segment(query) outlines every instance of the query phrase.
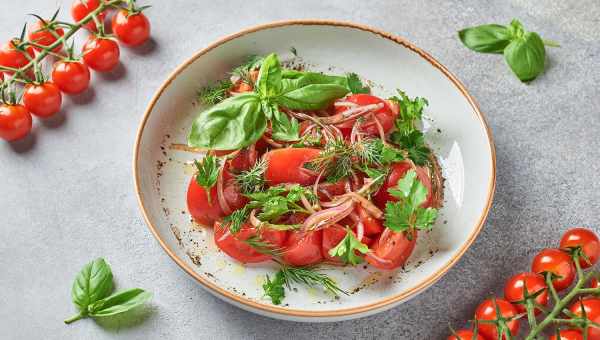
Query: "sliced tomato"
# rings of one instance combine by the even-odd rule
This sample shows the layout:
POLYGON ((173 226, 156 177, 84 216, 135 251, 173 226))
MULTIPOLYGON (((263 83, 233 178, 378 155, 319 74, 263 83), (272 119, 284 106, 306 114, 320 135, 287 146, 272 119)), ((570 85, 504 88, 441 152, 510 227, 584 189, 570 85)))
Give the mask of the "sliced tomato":
POLYGON ((361 206, 357 205, 356 209, 364 227, 364 235, 371 236, 379 234, 384 230, 384 227, 381 220, 377 219, 372 216, 361 206))
POLYGON ((267 168, 265 174, 265 178, 270 185, 275 185, 283 183, 297 183, 303 185, 310 185, 314 183, 318 175, 309 170, 304 168, 305 164, 318 156, 321 150, 314 148, 285 148, 270 151, 264 155, 267 163, 267 168))
MULTIPOLYGON (((374 113, 375 117, 381 125, 386 133, 394 127, 394 121, 397 115, 398 111, 393 110, 388 101, 385 101, 378 97, 367 94, 356 94, 337 100, 340 101, 351 102, 362 106, 365 105, 384 103, 384 106, 374 113)), ((365 122, 360 126, 360 131, 370 135, 378 135, 379 133, 378 127, 376 121, 372 118, 367 118, 365 122)), ((337 125, 345 136, 349 136, 356 120, 350 120, 337 125)), ((343 112, 349 109, 348 107, 338 106, 335 109, 335 114, 343 112)))
POLYGON ((410 256, 415 246, 417 238, 417 233, 413 232, 411 239, 409 240, 406 232, 397 233, 389 229, 385 229, 378 239, 374 243, 372 247, 372 251, 366 254, 365 258, 370 264, 379 269, 386 270, 392 270, 402 266, 410 256))
POLYGON ((346 191, 346 186, 347 180, 341 180, 334 183, 325 182, 319 183, 317 195, 318 193, 319 200, 324 201, 330 201, 334 196, 343 195, 346 191))
MULTIPOLYGON (((408 161, 400 161, 402 162, 395 163, 391 166, 391 170, 386 180, 378 192, 373 197, 374 203, 381 209, 385 209, 385 206, 388 201, 397 201, 396 198, 389 194, 388 189, 395 187, 400 179, 402 179, 409 170, 413 169, 413 165, 408 161)), ((427 189, 428 193, 426 201, 423 203, 422 207, 426 208, 431 206, 433 202, 432 188, 431 179, 428 174, 428 170, 423 167, 416 167, 417 177, 427 189)))
POLYGON ((215 233, 214 236, 215 244, 225 253, 235 259, 243 263, 253 263, 262 262, 270 259, 271 256, 259 253, 252 247, 243 241, 257 235, 256 229, 248 225, 243 225, 239 232, 232 234, 228 228, 222 226, 217 222, 214 229, 215 233))
POLYGON ((267 242, 272 245, 276 248, 280 248, 283 247, 289 235, 289 231, 277 230, 267 228, 263 228, 261 231, 260 236, 263 241, 267 242))
POLYGON ((336 262, 341 262, 337 257, 333 257, 328 254, 330 250, 338 245, 346 235, 346 229, 338 224, 335 224, 327 228, 323 229, 322 244, 322 254, 324 258, 329 261, 336 262))
POLYGON ((238 173, 242 171, 248 170, 256 161, 258 156, 258 152, 254 149, 244 148, 232 159, 228 161, 230 166, 230 171, 234 173, 238 173))
POLYGON ((303 266, 315 264, 321 261, 323 258, 321 250, 322 246, 322 230, 305 232, 300 231, 291 233, 285 244, 282 260, 287 263, 294 266, 303 266))

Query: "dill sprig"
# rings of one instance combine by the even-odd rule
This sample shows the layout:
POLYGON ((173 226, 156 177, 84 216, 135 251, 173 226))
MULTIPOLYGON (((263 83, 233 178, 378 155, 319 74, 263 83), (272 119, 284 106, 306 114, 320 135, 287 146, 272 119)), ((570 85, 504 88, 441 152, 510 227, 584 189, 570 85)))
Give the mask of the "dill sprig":
POLYGON ((238 77, 246 84, 252 84, 252 80, 250 76, 250 72, 256 69, 261 65, 264 58, 256 55, 250 55, 245 62, 241 65, 233 69, 231 73, 233 76, 238 77))
POLYGON ((199 103, 206 105, 214 105, 222 101, 227 98, 229 91, 233 85, 231 81, 227 80, 222 80, 211 86, 207 86, 202 88, 198 93, 199 103))
POLYGON ((264 176, 266 169, 267 164, 265 160, 261 159, 254 164, 249 170, 243 171, 239 174, 234 177, 236 181, 240 187, 242 193, 247 194, 258 192, 263 190, 266 184, 264 176))
POLYGON ((236 210, 231 214, 222 219, 225 224, 229 223, 229 229, 232 234, 239 232, 243 223, 248 219, 250 210, 247 204, 243 208, 236 210))
POLYGON ((254 235, 243 241, 257 252, 262 254, 269 255, 275 257, 281 257, 283 250, 282 248, 278 248, 268 242, 263 240, 258 236, 254 235))

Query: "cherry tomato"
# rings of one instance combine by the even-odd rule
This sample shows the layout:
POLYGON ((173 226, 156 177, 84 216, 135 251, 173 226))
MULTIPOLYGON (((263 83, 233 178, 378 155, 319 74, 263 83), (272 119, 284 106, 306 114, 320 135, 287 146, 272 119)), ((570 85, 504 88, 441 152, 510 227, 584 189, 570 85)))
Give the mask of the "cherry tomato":
POLYGON ((83 92, 89 87, 90 79, 90 73, 88 67, 83 63, 76 61, 60 61, 55 63, 52 72, 52 79, 62 92, 69 94, 78 94, 83 92))
POLYGON ((594 232, 588 229, 582 228, 573 228, 566 232, 561 239, 560 244, 560 249, 566 249, 578 247, 581 247, 583 253, 588 259, 580 258, 579 262, 582 268, 589 268, 597 262, 600 256, 600 240, 594 232))
POLYGON ((26 49, 27 53, 26 53, 15 48, 19 43, 18 39, 14 39, 11 41, 7 42, 0 46, 0 66, 8 67, 17 69, 23 67, 29 63, 28 55, 31 60, 35 57, 34 50, 30 47, 26 49))
POLYGON ((364 235, 371 236, 379 234, 384 230, 384 228, 381 220, 377 219, 369 214, 361 205, 357 205, 356 209, 363 224, 364 228, 364 235))
MULTIPOLYGON (((374 116, 379 122, 383 128, 384 132, 387 132, 394 127, 394 121, 396 117, 388 103, 380 98, 367 94, 355 94, 338 100, 341 102, 351 102, 363 106, 363 105, 378 104, 383 103, 384 105, 382 108, 375 112, 374 116)), ((360 131, 370 135, 379 135, 379 130, 376 121, 372 118, 367 118, 365 122, 360 126, 360 131)), ((353 119, 337 125, 345 136, 349 136, 356 119, 353 119)), ((338 106, 335 109, 336 114, 343 112, 349 109, 348 107, 338 106)))
MULTIPOLYGON (((198 184, 193 175, 188 186, 187 197, 187 202, 188 210, 195 221, 199 224, 206 226, 212 226, 215 221, 225 216, 225 214, 222 210, 218 200, 217 185, 210 187, 210 203, 208 200, 206 189, 198 184)), ((247 199, 240 193, 239 188, 235 184, 229 172, 225 171, 223 176, 225 183, 223 193, 225 200, 232 210, 240 209, 247 203, 247 199)))
POLYGON ((338 224, 335 224, 327 228, 323 229, 322 242, 322 251, 323 257, 327 260, 334 262, 340 262, 340 258, 330 256, 329 253, 330 250, 338 245, 346 235, 346 229, 338 224))
MULTIPOLYGON (((100 0, 75 0, 71 7, 71 15, 74 21, 78 22, 83 19, 93 11, 100 6, 100 0)), ((91 20, 83 26, 87 29, 96 33, 97 29, 95 22, 91 20)), ((104 11, 97 15, 99 21, 104 22, 106 14, 104 11)))
POLYGON ((150 22, 144 14, 140 12, 131 14, 125 9, 121 9, 112 17, 112 28, 113 34, 115 34, 120 41, 127 45, 134 46, 141 45, 149 39, 151 27, 150 22))
POLYGON ((244 241, 249 238, 257 235, 256 229, 249 225, 243 225, 239 232, 232 234, 229 229, 219 223, 215 223, 214 236, 215 244, 225 253, 235 259, 243 263, 254 263, 261 262, 271 259, 269 255, 262 254, 258 252, 244 241))
POLYGON ((549 339, 550 340, 583 340, 583 335, 581 331, 576 329, 569 329, 567 330, 563 330, 559 331, 559 337, 558 339, 556 335, 552 335, 549 339))
POLYGON ((417 238, 417 232, 413 232, 409 240, 406 232, 395 232, 390 229, 386 228, 372 246, 372 251, 366 254, 365 258, 370 264, 379 269, 386 270, 392 270, 402 266, 410 256, 415 246, 417 238))
MULTIPOLYGON (((475 318, 478 320, 494 320, 497 318, 496 309, 497 306, 503 318, 508 318, 513 317, 518 314, 517 309, 509 302, 503 299, 495 298, 496 306, 491 299, 487 299, 478 306, 475 313, 475 318)), ((479 323, 479 331, 486 339, 498 339, 498 334, 496 326, 497 325, 485 323, 479 323)), ((519 320, 514 320, 514 319, 506 323, 510 333, 514 337, 518 334, 519 328, 519 320)), ((505 339, 504 335, 501 339, 505 339)))
POLYGON ((294 266, 303 266, 315 264, 321 261, 323 257, 321 250, 322 246, 322 230, 305 232, 300 231, 291 233, 286 242, 282 258, 284 262, 294 266))
MULTIPOLYGON (((48 27, 47 24, 40 20, 31 27, 28 36, 28 40, 42 46, 49 47, 58 40, 57 36, 61 37, 64 36, 64 31, 61 27, 52 28, 48 27)), ((61 42, 57 47, 52 50, 57 53, 61 51, 63 46, 61 42)), ((41 51, 42 49, 34 46, 34 50, 41 51)))
MULTIPOLYGON (((519 312, 526 312, 525 304, 516 304, 516 302, 524 300, 524 287, 526 287, 529 295, 532 295, 542 290, 544 291, 534 299, 539 304, 546 306, 548 302, 548 290, 543 276, 535 273, 519 273, 510 278, 507 282, 504 289, 504 295, 505 299, 514 304, 519 312)), ((534 311, 536 315, 541 312, 538 308, 534 311)))
MULTIPOLYGON (((388 189, 395 187, 400 179, 402 179, 409 170, 413 169, 412 163, 408 161, 400 161, 402 162, 395 163, 391 166, 391 170, 387 178, 380 189, 373 197, 373 202, 381 209, 385 209, 385 206, 388 201, 397 201, 396 198, 389 194, 388 189)), ((428 193, 426 200, 421 207, 429 207, 433 204, 433 200, 431 179, 426 168, 422 167, 418 167, 414 170, 416 171, 418 180, 428 189, 428 193)))
MULTIPOLYGON (((600 323, 600 299, 595 297, 588 297, 578 301, 574 302, 569 308, 571 312, 578 316, 582 316, 582 311, 584 310, 588 319, 589 320, 596 323, 600 323)), ((588 327, 587 338, 589 340, 600 340, 600 329, 593 327, 588 327)))
POLYGON ((62 95, 58 87, 53 82, 46 82, 42 84, 29 84, 25 86, 23 97, 23 102, 26 108, 33 114, 43 118, 51 116, 60 111, 62 102, 62 95))
POLYGON ((114 69, 119 64, 120 50, 118 45, 113 39, 98 37, 90 37, 83 46, 83 59, 86 65, 92 69, 99 72, 108 72, 114 69))
POLYGON ((566 252, 556 249, 549 248, 543 250, 534 257, 532 265, 532 271, 535 273, 539 273, 550 272, 558 276, 552 280, 554 286, 557 291, 563 290, 569 287, 572 283, 575 277, 575 269, 571 257, 566 252))
POLYGON ((32 117, 28 110, 22 105, 10 105, 4 104, 0 106, 0 138, 1 138, 7 141, 14 141, 23 138, 31 131, 32 125, 32 117))
POLYGON ((304 168, 304 164, 317 157, 320 153, 320 149, 310 148, 284 148, 270 151, 264 155, 267 163, 267 168, 265 172, 265 178, 270 185, 275 185, 283 183, 297 183, 303 185, 312 185, 315 181, 318 175, 312 171, 304 168))
POLYGON ((457 331, 452 335, 447 338, 447 340, 485 340, 480 334, 479 335, 478 333, 476 338, 475 335, 473 331, 471 330, 462 329, 457 331))

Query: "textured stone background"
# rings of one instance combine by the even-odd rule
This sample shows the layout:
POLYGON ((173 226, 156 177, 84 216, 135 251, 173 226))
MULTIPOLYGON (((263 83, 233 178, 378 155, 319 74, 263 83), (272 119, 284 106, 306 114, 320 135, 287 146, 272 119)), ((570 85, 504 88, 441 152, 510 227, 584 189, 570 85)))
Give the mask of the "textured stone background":
MULTIPOLYGON (((93 91, 66 100, 63 116, 48 122, 35 124, 33 138, 18 144, 0 144, 0 337, 7 339, 123 339, 254 338, 277 339, 351 338, 444 339, 448 323, 459 328, 484 296, 500 289, 508 275, 527 268, 535 250, 554 244, 568 225, 587 225, 599 230, 600 193, 600 91, 600 3, 596 0, 560 1, 346 1, 222 1, 154 0, 148 14, 152 20, 154 43, 136 51, 123 50, 124 66, 110 75, 94 75, 93 91), (131 172, 132 146, 136 129, 149 99, 173 68, 201 48, 221 36, 257 24, 289 18, 331 18, 360 22, 403 36, 429 52, 458 76, 478 101, 493 129, 497 150, 497 193, 487 224, 470 250, 442 280, 413 300, 391 311, 360 320, 326 324, 305 324, 272 320, 237 309, 211 296, 185 274, 166 255, 144 225, 134 196, 131 172), (144 287, 156 293, 150 309, 141 312, 133 321, 118 320, 100 325, 88 319, 66 327, 61 321, 75 311, 70 301, 70 286, 74 275, 85 262, 102 255, 111 262, 119 287, 144 287), (523 85, 511 74, 500 56, 476 55, 460 45, 455 31, 467 26, 492 22, 507 23, 514 17, 521 18, 526 27, 561 43, 563 47, 549 50, 547 72, 530 85, 523 85)), ((1 41, 18 34, 26 13, 34 12, 49 16, 59 4, 67 10, 70 0, 4 0, 0 14, 1 41)))

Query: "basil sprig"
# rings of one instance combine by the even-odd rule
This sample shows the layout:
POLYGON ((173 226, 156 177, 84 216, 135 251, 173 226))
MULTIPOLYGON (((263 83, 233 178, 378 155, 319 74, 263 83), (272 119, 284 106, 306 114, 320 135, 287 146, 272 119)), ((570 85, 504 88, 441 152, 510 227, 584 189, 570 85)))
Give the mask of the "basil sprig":
POLYGON ((472 27, 464 29, 458 32, 459 38, 465 46, 477 52, 503 54, 507 63, 515 75, 523 82, 527 82, 533 80, 544 70, 546 53, 545 46, 551 46, 555 47, 560 46, 554 42, 542 40, 538 33, 526 31, 520 21, 513 19, 509 26, 505 26, 494 24, 490 24, 472 27))
POLYGON ((282 69, 276 54, 271 54, 263 59, 253 93, 246 93, 228 98, 214 106, 200 113, 193 123, 188 139, 188 146, 216 150, 230 150, 239 149, 252 144, 263 135, 270 120, 274 139, 282 141, 299 141, 299 124, 295 118, 290 118, 278 109, 281 106, 296 110, 315 110, 322 109, 330 105, 334 100, 342 97, 350 91, 347 78, 316 73, 295 71, 282 69))
POLYGON ((100 317, 111 316, 123 313, 143 304, 151 298, 152 294, 139 288, 130 289, 118 292, 110 295, 113 289, 113 275, 110 267, 101 257, 85 265, 77 275, 73 284, 71 293, 73 302, 78 307, 79 313, 64 321, 68 324, 86 317, 100 317))

